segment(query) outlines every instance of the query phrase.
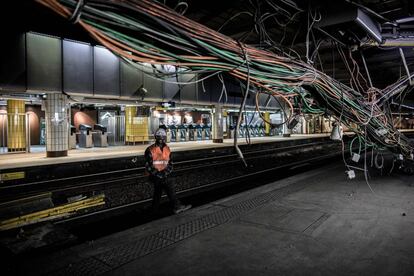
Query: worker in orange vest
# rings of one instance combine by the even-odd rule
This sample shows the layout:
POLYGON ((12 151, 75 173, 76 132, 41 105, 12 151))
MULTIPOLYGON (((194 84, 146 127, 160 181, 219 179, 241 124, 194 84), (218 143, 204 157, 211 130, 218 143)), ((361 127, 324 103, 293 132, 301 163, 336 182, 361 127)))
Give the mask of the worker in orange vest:
POLYGON ((164 189, 172 205, 175 214, 185 211, 191 208, 191 205, 182 205, 177 198, 174 185, 168 181, 168 176, 172 171, 173 168, 170 149, 166 143, 166 138, 167 134, 165 129, 159 128, 155 133, 155 143, 148 147, 145 152, 145 167, 149 175, 149 180, 154 184, 153 204, 152 202, 154 212, 158 211, 162 193, 164 189))

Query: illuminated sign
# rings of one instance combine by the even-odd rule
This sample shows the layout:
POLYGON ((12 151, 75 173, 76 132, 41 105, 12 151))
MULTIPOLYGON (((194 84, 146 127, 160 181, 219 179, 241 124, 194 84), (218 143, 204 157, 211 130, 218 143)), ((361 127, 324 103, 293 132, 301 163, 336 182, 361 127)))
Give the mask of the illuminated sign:
POLYGON ((170 102, 161 102, 159 105, 164 108, 171 108, 169 107, 174 108, 175 106, 175 102, 174 102, 168 101, 170 102))

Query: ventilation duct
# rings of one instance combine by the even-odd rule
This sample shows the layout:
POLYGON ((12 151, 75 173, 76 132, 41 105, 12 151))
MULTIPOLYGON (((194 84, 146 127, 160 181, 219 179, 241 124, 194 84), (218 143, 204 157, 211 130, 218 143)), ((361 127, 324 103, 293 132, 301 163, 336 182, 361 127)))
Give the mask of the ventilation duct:
POLYGON ((350 7, 343 7, 334 11, 329 11, 324 15, 322 15, 322 20, 316 23, 315 26, 341 42, 347 44, 361 40, 368 35, 380 44, 382 41, 381 28, 379 23, 373 19, 360 8, 350 7))

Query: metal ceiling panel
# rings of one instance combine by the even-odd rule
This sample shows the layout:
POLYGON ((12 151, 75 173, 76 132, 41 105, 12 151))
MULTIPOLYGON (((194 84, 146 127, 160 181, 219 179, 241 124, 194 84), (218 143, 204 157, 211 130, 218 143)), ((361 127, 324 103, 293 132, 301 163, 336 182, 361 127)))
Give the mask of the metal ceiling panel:
POLYGON ((63 90, 66 92, 76 94, 93 94, 93 48, 89 44, 78 42, 71 41, 67 40, 62 40, 63 48, 63 90))
POLYGON ((26 37, 27 51, 27 86, 29 91, 62 91, 62 49, 61 40, 57 38, 33 33, 27 33, 26 37))
POLYGON ((94 95, 120 96, 120 71, 119 58, 117 57, 111 52, 105 48, 96 46, 94 48, 94 95))

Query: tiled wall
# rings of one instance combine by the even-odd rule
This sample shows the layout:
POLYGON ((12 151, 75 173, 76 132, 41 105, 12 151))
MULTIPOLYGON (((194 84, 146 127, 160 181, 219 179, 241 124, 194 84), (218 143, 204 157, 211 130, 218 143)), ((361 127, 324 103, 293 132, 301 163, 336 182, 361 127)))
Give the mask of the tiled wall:
POLYGON ((65 95, 58 93, 54 93, 52 94, 48 94, 46 99, 44 103, 45 105, 46 129, 46 148, 47 152, 51 152, 68 151, 68 129, 67 106, 67 100, 65 95))

